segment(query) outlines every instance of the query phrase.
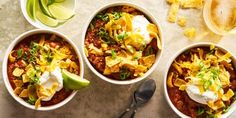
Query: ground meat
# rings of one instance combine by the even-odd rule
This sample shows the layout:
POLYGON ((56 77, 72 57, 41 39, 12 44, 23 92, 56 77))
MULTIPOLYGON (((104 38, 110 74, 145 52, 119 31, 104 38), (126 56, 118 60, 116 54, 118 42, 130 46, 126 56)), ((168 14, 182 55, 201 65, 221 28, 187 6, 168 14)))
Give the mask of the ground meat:
POLYGON ((105 68, 105 57, 103 56, 97 56, 93 54, 90 54, 88 58, 89 58, 89 60, 92 64, 99 72, 103 73, 103 72, 105 68))

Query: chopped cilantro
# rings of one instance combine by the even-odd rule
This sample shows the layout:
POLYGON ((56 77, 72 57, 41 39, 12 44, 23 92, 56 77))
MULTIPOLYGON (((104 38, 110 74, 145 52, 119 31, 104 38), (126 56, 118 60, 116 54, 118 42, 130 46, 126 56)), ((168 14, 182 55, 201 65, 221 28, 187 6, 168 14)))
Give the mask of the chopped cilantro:
POLYGON ((235 101, 236 99, 236 92, 234 92, 233 101, 235 101))
POLYGON ((197 116, 198 116, 202 115, 205 111, 206 110, 202 107, 198 107, 197 112, 197 116))
POLYGON ((122 34, 120 34, 116 37, 120 40, 122 40, 127 38, 128 36, 129 35, 125 32, 122 34))
POLYGON ((104 14, 100 13, 95 16, 97 17, 95 18, 100 19, 104 21, 108 21, 109 20, 109 16, 106 14, 104 14))
POLYGON ((50 53, 48 53, 45 58, 46 58, 47 62, 50 64, 52 62, 53 58, 52 54, 50 53))
POLYGON ((28 58, 25 52, 22 56, 24 61, 27 61, 28 59, 28 58))
POLYGON ((218 117, 214 114, 209 114, 211 115, 207 115, 206 118, 216 118, 218 117))
POLYGON ((35 76, 30 78, 30 82, 34 83, 38 83, 37 84, 41 81, 39 80, 40 78, 35 76))
POLYGON ((144 56, 148 56, 149 55, 154 54, 154 50, 152 46, 148 46, 146 50, 144 50, 144 56))
POLYGON ((111 50, 112 59, 115 59, 117 55, 114 49, 111 50))
POLYGON ((28 96, 30 97, 29 98, 27 102, 32 105, 34 105, 36 101, 37 100, 33 97, 28 96))
POLYGON ((208 80, 206 81, 205 81, 203 86, 205 90, 210 89, 208 88, 212 85, 212 81, 208 80))
POLYGON ((122 17, 121 12, 115 12, 111 13, 113 14, 115 20, 117 20, 122 17))
POLYGON ((225 113, 229 111, 230 107, 231 106, 227 106, 223 109, 223 113, 225 113))
POLYGON ((129 70, 127 69, 129 68, 123 67, 122 67, 120 71, 120 79, 123 80, 128 79, 126 78, 130 77, 131 74, 129 70))
POLYGON ((32 63, 36 60, 36 55, 39 48, 39 45, 37 43, 33 42, 31 42, 30 47, 32 49, 29 50, 30 56, 30 57, 28 61, 32 63))
POLYGON ((23 53, 23 50, 22 49, 18 49, 17 52, 17 57, 18 59, 22 57, 23 53))
POLYGON ((97 34, 100 38, 108 44, 116 44, 116 42, 112 39, 104 28, 100 28, 98 33, 97 34))

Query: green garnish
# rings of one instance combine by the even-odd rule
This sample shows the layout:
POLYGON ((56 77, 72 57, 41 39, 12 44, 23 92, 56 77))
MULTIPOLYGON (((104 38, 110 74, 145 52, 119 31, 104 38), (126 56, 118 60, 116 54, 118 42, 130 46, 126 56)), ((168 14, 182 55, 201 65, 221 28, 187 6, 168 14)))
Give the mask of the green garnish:
POLYGON ((114 12, 112 13, 113 15, 115 20, 117 20, 122 17, 121 14, 121 12, 114 12))
POLYGON ((111 50, 112 59, 114 59, 118 56, 117 55, 114 49, 111 50))
POLYGON ((221 72, 217 69, 212 68, 210 71, 211 72, 211 76, 214 80, 217 79, 220 73, 221 72))
POLYGON ((25 52, 22 56, 24 61, 27 61, 28 59, 28 58, 25 52))
POLYGON ((205 111, 205 109, 201 107, 198 107, 197 112, 197 116, 198 116, 202 115, 205 111))
POLYGON ((200 70, 204 69, 204 64, 202 60, 201 62, 200 60, 199 65, 200 70))
POLYGON ((223 113, 225 113, 229 111, 230 107, 231 106, 227 106, 223 109, 223 113))
POLYGON ((47 62, 50 64, 52 62, 53 58, 52 54, 50 53, 48 53, 45 58, 46 58, 47 62))
POLYGON ((37 70, 32 67, 30 67, 27 71, 26 73, 29 78, 30 78, 30 82, 33 83, 37 83, 35 84, 39 83, 39 77, 36 76, 37 72, 37 70))
POLYGON ((217 116, 213 114, 209 114, 211 115, 207 115, 206 118, 217 118, 217 116))
POLYGON ((30 47, 31 48, 30 51, 29 49, 30 57, 28 61, 32 63, 36 60, 36 55, 38 51, 39 47, 39 45, 37 43, 33 42, 31 42, 30 47))
POLYGON ((144 52, 144 56, 148 56, 152 54, 154 54, 154 50, 152 46, 148 46, 146 50, 144 52))
POLYGON ((100 19, 104 21, 108 21, 109 20, 109 16, 106 14, 104 14, 100 13, 95 16, 97 17, 95 18, 100 19))
POLYGON ((18 49, 17 52, 17 59, 21 58, 23 54, 23 50, 22 49, 18 49))
POLYGON ((123 80, 128 79, 126 78, 130 77, 131 74, 129 70, 127 69, 129 68, 123 67, 122 67, 120 71, 120 79, 123 80))
POLYGON ((214 54, 214 53, 216 49, 217 48, 215 48, 211 50, 206 54, 209 55, 214 54))
POLYGON ((96 34, 100 37, 102 37, 100 38, 108 44, 116 44, 116 42, 112 39, 104 28, 100 28, 98 33, 96 34))
MULTIPOLYGON (((196 76, 200 79, 201 79, 201 81, 203 84, 203 86, 205 90, 209 89, 209 87, 214 83, 214 79, 215 81, 219 76, 220 72, 219 69, 213 68, 206 68, 203 62, 201 61, 200 60, 199 65, 200 71, 198 72, 196 76)), ((220 89, 220 86, 219 87, 220 89)))
POLYGON ((122 33, 124 34, 120 34, 116 37, 120 40, 122 40, 127 38, 128 36, 127 32, 122 33))
POLYGON ((38 84, 40 81, 39 80, 40 78, 35 76, 30 78, 30 82, 38 84))
POLYGON ((203 85, 204 89, 206 90, 212 85, 212 81, 210 80, 206 81, 205 81, 203 85))
POLYGON ((236 99, 236 92, 234 92, 233 100, 235 101, 236 99))
POLYGON ((36 99, 34 97, 30 97, 29 95, 29 98, 27 102, 32 105, 35 105, 36 99))

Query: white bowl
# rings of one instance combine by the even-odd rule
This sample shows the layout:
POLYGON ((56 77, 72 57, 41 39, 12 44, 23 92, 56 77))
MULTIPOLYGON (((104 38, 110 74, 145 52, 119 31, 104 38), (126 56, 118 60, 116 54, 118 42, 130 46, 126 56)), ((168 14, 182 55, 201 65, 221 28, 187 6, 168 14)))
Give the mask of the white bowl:
MULTIPOLYGON (((182 118, 190 118, 190 117, 184 114, 176 108, 172 102, 171 101, 168 94, 167 85, 167 79, 169 70, 171 65, 176 58, 181 54, 187 50, 190 49, 203 46, 208 46, 212 45, 212 43, 209 43, 205 42, 203 43, 198 43, 190 45, 186 47, 185 47, 176 53, 170 60, 167 64, 167 67, 165 71, 164 78, 164 92, 165 98, 167 101, 169 105, 176 114, 182 118)), ((236 109, 236 100, 235 102, 231 104, 229 111, 226 113, 222 114, 221 118, 226 118, 230 116, 236 109)), ((228 52, 232 54, 232 53, 221 46, 216 44, 213 44, 214 45, 218 48, 224 52, 228 52)), ((233 62, 233 63, 236 69, 236 60, 235 56, 232 56, 233 62)))
POLYGON ((75 51, 79 59, 80 69, 80 75, 83 79, 84 69, 82 58, 80 53, 76 45, 67 37, 63 34, 55 31, 49 30, 37 29, 35 30, 31 30, 22 34, 16 38, 15 39, 9 46, 7 50, 6 51, 3 62, 2 67, 3 79, 6 87, 11 96, 18 102, 24 106, 31 109, 45 111, 52 110, 58 108, 62 106, 68 102, 74 97, 77 92, 78 91, 73 91, 66 99, 57 104, 49 106, 40 107, 36 109, 34 105, 31 105, 15 94, 14 95, 14 91, 11 85, 10 84, 8 77, 7 71, 8 57, 13 48, 22 40, 29 36, 36 34, 43 33, 50 33, 55 34, 60 37, 61 37, 71 45, 75 51))
POLYGON ((221 35, 227 35, 231 34, 236 33, 236 28, 234 28, 229 31, 224 31, 217 27, 213 22, 211 16, 211 11, 208 9, 212 7, 211 6, 213 0, 206 0, 205 3, 203 10, 203 16, 205 23, 210 30, 216 34, 221 35))
POLYGON ((144 79, 152 73, 157 66, 158 63, 160 59, 164 48, 162 34, 161 26, 153 15, 145 9, 133 3, 125 2, 116 2, 108 4, 107 4, 104 6, 103 6, 94 12, 89 19, 85 25, 85 26, 82 33, 82 47, 81 45, 82 50, 82 54, 86 63, 93 72, 100 78, 108 82, 115 84, 121 85, 125 85, 135 83, 140 81, 144 79), (155 62, 151 68, 141 77, 135 78, 136 79, 126 80, 121 81, 117 80, 111 79, 105 76, 100 73, 92 66, 87 57, 85 54, 84 47, 85 49, 84 41, 85 43, 86 33, 90 23, 95 16, 100 12, 110 7, 118 6, 122 6, 120 5, 125 5, 133 7, 138 10, 145 14, 150 20, 151 21, 156 25, 157 25, 159 32, 159 36, 161 41, 162 49, 160 50, 158 50, 155 62))
MULTIPOLYGON (((23 14, 23 15, 28 22, 32 25, 37 28, 44 29, 55 29, 59 28, 63 26, 68 22, 72 19, 67 20, 65 23, 60 25, 56 27, 51 27, 46 25, 42 23, 36 19, 35 21, 30 18, 27 12, 26 8, 27 0, 20 0, 21 4, 20 2, 21 6, 21 10, 23 14)), ((64 0, 66 1, 62 3, 64 7, 65 6, 67 8, 72 9, 74 12, 76 8, 76 1, 78 0, 64 0)))

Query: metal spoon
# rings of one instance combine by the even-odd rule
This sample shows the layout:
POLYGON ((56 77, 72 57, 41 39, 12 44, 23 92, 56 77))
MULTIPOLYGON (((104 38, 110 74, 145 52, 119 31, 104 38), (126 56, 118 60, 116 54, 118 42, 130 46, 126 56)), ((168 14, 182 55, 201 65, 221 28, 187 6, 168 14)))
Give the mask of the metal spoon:
POLYGON ((126 113, 132 110, 133 111, 130 117, 130 118, 134 118, 136 112, 138 107, 139 107, 146 103, 150 100, 153 95, 155 91, 156 87, 155 81, 151 79, 149 79, 142 83, 142 84, 134 93, 133 99, 132 103, 129 108, 128 108, 117 118, 123 118, 123 115, 124 117, 126 113))

